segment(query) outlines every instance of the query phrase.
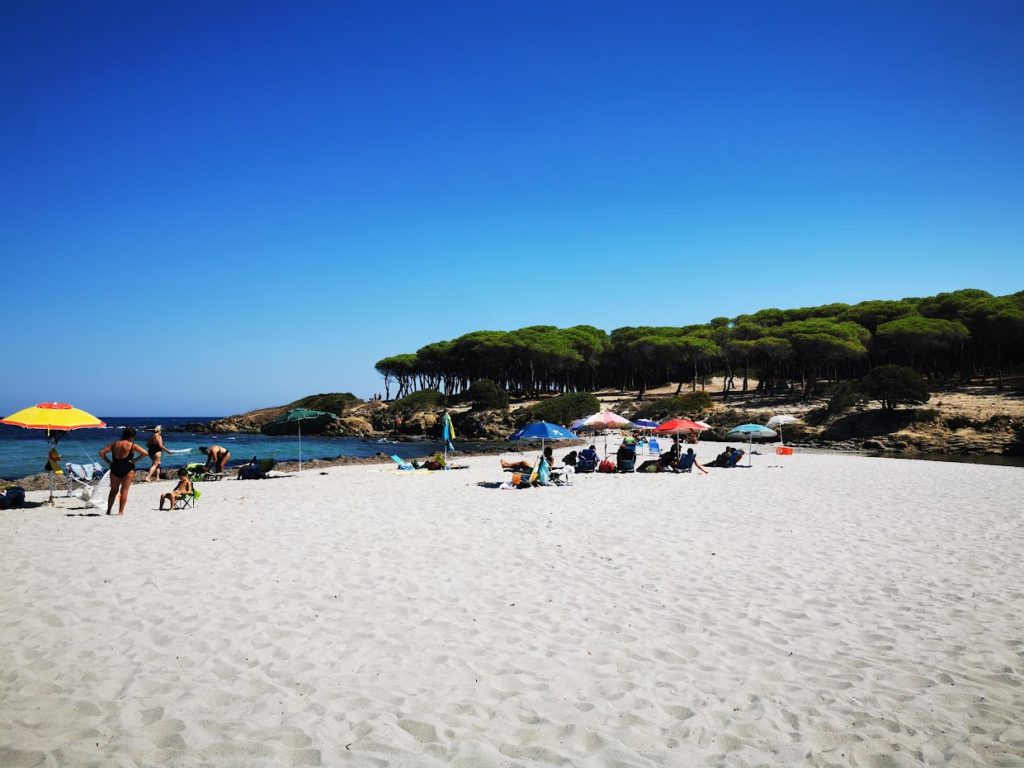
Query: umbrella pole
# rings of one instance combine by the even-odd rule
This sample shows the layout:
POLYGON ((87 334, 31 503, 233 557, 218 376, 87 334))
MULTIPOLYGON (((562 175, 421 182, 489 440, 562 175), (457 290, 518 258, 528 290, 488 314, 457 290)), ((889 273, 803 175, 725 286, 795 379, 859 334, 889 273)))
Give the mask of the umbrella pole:
POLYGON ((301 439, 301 419, 299 419, 297 423, 298 429, 299 455, 299 472, 301 475, 302 467, 301 439))
MULTIPOLYGON (((49 484, 49 497, 47 503, 49 505, 54 505, 54 500, 55 478, 53 468, 49 461, 49 454, 47 464, 48 468, 49 484)), ((56 441, 48 429, 48 440, 51 450, 56 448, 56 441)))

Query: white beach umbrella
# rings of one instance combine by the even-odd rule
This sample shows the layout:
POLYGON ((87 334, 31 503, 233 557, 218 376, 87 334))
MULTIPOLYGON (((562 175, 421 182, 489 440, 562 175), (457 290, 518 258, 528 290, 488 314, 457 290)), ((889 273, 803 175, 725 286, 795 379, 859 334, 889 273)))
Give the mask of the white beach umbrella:
POLYGON ((800 421, 799 417, 788 414, 779 414, 772 417, 766 422, 766 426, 770 428, 778 428, 781 445, 785 443, 782 434, 782 426, 800 421))

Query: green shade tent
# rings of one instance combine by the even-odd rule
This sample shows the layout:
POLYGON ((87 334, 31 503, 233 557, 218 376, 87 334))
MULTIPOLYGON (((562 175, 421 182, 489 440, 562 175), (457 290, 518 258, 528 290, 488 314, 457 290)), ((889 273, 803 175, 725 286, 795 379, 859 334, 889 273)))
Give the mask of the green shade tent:
POLYGON ((298 434, 299 444, 299 472, 301 473, 302 458, 301 449, 301 438, 302 422, 307 422, 307 429, 311 426, 321 427, 332 421, 337 420, 337 416, 332 413, 302 408, 296 408, 273 420, 262 428, 263 434, 276 435, 298 434))

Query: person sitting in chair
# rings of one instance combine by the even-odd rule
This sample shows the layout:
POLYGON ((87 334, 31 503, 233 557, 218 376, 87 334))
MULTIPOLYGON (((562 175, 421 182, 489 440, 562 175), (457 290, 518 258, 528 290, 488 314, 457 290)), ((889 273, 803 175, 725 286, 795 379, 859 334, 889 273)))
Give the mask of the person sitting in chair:
POLYGON ((656 459, 648 460, 636 468, 637 473, 644 472, 662 472, 669 471, 674 472, 677 463, 678 453, 678 445, 673 445, 671 449, 663 453, 656 459))
POLYGON ((591 472, 595 471, 600 461, 599 456, 594 445, 590 445, 589 447, 579 452, 577 459, 577 463, 576 468, 577 472, 591 472))
POLYGON ((707 467, 727 467, 732 455, 734 449, 730 446, 727 446, 724 451, 717 456, 714 460, 708 463, 707 467))
POLYGON ((207 456, 205 464, 207 469, 211 469, 217 473, 223 474, 227 463, 230 458, 230 452, 222 446, 216 445, 208 447, 200 446, 199 451, 207 456))
POLYGON ((692 472, 692 468, 695 467, 705 474, 708 474, 706 470, 697 460, 696 455, 692 448, 688 448, 686 453, 680 459, 677 465, 677 469, 681 472, 692 472))
POLYGON ((616 459, 618 471, 633 471, 635 466, 636 453, 635 452, 635 440, 628 443, 624 441, 619 447, 616 454, 616 459))
POLYGON ((166 500, 169 504, 168 510, 173 510, 180 498, 193 493, 193 485, 186 468, 183 467, 178 469, 178 483, 173 491, 160 495, 159 509, 163 511, 163 504, 166 500))

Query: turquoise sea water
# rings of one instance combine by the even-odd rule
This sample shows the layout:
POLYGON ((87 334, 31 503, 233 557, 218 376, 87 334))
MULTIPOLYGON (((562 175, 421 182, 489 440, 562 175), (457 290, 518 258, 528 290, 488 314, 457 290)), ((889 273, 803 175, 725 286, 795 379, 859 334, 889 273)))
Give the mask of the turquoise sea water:
MULTIPOLYGON (((188 451, 163 456, 162 467, 171 468, 206 459, 197 449, 202 445, 223 444, 231 453, 230 465, 242 464, 254 457, 290 461, 299 459, 299 440, 294 436, 271 437, 260 434, 232 434, 216 435, 171 431, 178 424, 210 422, 214 417, 115 417, 100 417, 109 425, 107 429, 71 431, 62 436, 58 446, 63 462, 81 463, 99 461, 98 451, 118 436, 124 426, 134 426, 139 433, 136 441, 144 447, 154 425, 161 424, 164 429, 164 444, 170 449, 188 451)), ((301 443, 302 459, 373 456, 379 452, 410 458, 426 456, 442 448, 438 441, 393 442, 341 437, 303 437, 301 443)), ((0 425, 0 478, 15 479, 44 471, 48 449, 45 431, 0 425)), ((456 450, 469 453, 482 448, 480 444, 455 442, 456 450)), ((139 468, 148 468, 150 461, 142 460, 139 468)))

